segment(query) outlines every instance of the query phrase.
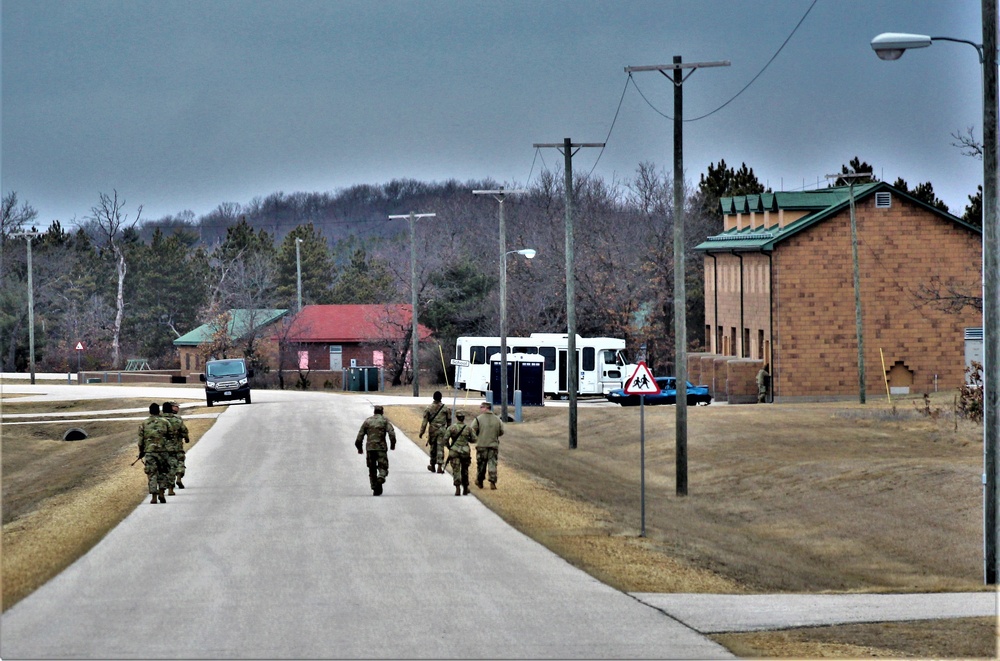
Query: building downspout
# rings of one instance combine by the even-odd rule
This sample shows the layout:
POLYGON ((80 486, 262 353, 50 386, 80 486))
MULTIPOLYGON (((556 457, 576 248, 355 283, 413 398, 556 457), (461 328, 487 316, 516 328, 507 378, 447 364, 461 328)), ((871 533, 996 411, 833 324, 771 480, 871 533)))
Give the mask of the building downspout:
POLYGON ((712 335, 709 339, 711 342, 710 347, 714 348, 714 353, 718 354, 720 341, 718 330, 718 279, 717 260, 715 255, 710 252, 706 252, 707 256, 713 259, 713 299, 714 314, 713 323, 711 331, 712 335))
POLYGON ((738 258, 740 263, 740 319, 739 336, 740 352, 738 357, 745 358, 746 349, 744 339, 744 331, 745 327, 744 314, 744 264, 742 254, 730 251, 732 255, 738 258))
POLYGON ((769 351, 765 359, 770 368, 771 379, 770 398, 770 402, 773 403, 776 390, 777 378, 778 371, 774 363, 774 345, 775 341, 774 332, 774 313, 775 309, 774 280, 773 252, 766 252, 769 263, 769 280, 768 284, 769 292, 769 351))

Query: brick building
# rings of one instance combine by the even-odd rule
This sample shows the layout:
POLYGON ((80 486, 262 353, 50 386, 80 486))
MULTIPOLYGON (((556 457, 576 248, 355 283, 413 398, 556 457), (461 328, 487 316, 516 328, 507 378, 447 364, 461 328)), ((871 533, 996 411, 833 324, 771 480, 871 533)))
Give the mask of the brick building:
MULTIPOLYGON (((229 309, 220 318, 227 324, 226 335, 235 348, 249 335, 253 334, 259 341, 258 346, 261 354, 269 363, 273 359, 274 350, 266 339, 272 332, 268 329, 289 312, 285 309, 229 309)), ((202 325, 174 340, 173 344, 178 348, 179 365, 182 373, 192 373, 201 372, 207 359, 225 357, 209 355, 213 338, 219 333, 221 325, 218 320, 202 325)), ((240 355, 238 351, 227 356, 240 355)))
MULTIPOLYGON (((353 366, 381 366, 390 359, 392 352, 404 345, 409 350, 408 338, 412 327, 412 318, 409 304, 371 304, 367 305, 308 305, 289 320, 289 326, 277 330, 273 341, 286 348, 282 352, 283 368, 336 371, 353 366)), ((421 342, 431 336, 430 330, 418 323, 421 342)))
MULTIPOLYGON (((859 394, 858 361, 849 187, 802 192, 778 192, 721 199, 724 231, 695 247, 704 255, 705 293, 705 347, 713 354, 760 360, 770 365, 775 398, 835 398, 859 394)), ((968 307, 949 312, 929 300, 934 292, 981 296, 981 231, 882 182, 854 186, 866 391, 870 396, 885 392, 886 382, 898 392, 958 388, 964 381, 965 328, 982 325, 981 312, 968 307)))

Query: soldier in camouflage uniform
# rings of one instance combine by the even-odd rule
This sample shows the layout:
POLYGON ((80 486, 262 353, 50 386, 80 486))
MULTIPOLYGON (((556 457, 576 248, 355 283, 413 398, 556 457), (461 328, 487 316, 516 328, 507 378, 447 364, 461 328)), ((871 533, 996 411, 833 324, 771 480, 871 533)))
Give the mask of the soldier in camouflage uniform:
POLYGON ((167 459, 169 463, 169 473, 167 477, 167 495, 175 495, 174 488, 176 482, 177 488, 185 488, 181 479, 185 474, 185 457, 184 444, 190 442, 189 433, 185 423, 177 414, 179 407, 175 402, 164 402, 163 407, 163 417, 169 430, 166 436, 165 448, 167 452, 167 459))
POLYGON ((459 410, 455 415, 456 421, 447 431, 447 446, 449 450, 449 460, 451 467, 456 496, 470 494, 468 473, 471 462, 471 449, 470 444, 476 443, 476 437, 471 428, 464 423, 465 413, 459 410))
POLYGON ((429 425, 428 441, 425 446, 429 445, 430 464, 428 466, 429 471, 440 473, 444 473, 444 451, 447 438, 447 430, 450 423, 450 413, 442 402, 442 394, 439 390, 433 393, 433 403, 425 409, 420 431, 418 437, 422 438, 429 425))
POLYGON ((366 419, 359 430, 356 440, 355 445, 359 454, 364 454, 362 447, 363 442, 367 436, 367 452, 366 461, 369 471, 369 476, 373 495, 378 496, 383 492, 383 485, 388 474, 388 449, 395 450, 396 439, 394 427, 383 414, 383 406, 375 405, 372 416, 366 419), (390 441, 390 447, 386 447, 386 435, 390 441))
POLYGON ((166 484, 168 472, 168 466, 166 454, 164 450, 164 438, 168 431, 167 423, 160 415, 160 406, 153 402, 149 407, 149 417, 140 425, 138 442, 139 458, 144 460, 144 469, 148 479, 148 489, 151 496, 150 504, 165 503, 164 490, 166 484))
POLYGON ((477 439, 476 449, 477 471, 476 486, 483 488, 484 480, 488 475, 491 489, 496 489, 498 452, 499 448, 499 437, 504 434, 504 425, 502 420, 492 412, 492 406, 487 402, 483 402, 480 407, 480 415, 472 422, 472 430, 475 434, 477 439))

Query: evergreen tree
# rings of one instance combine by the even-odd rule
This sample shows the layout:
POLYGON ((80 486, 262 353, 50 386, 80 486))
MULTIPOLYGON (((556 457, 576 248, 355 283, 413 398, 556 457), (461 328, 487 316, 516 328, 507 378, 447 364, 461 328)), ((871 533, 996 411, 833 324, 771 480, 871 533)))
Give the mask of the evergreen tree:
POLYGON ((372 304, 392 302, 396 295, 391 274, 384 262, 368 255, 364 247, 359 247, 354 251, 349 264, 337 271, 331 294, 332 302, 338 304, 372 304))
POLYGON ((276 294, 283 307, 295 308, 298 295, 298 268, 301 267, 302 298, 303 306, 313 304, 329 304, 332 299, 330 287, 332 278, 333 264, 325 238, 316 229, 313 224, 299 225, 286 236, 278 252, 277 259, 277 281, 276 294), (296 256, 296 243, 299 239, 298 262, 296 256))

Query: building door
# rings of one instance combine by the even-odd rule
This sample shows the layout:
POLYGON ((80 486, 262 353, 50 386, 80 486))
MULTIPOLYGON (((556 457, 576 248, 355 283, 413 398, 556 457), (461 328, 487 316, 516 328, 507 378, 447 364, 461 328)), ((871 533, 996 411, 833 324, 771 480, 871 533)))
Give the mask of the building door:
POLYGON ((329 345, 330 367, 330 371, 339 371, 343 369, 343 357, 342 359, 343 349, 342 345, 329 345))

